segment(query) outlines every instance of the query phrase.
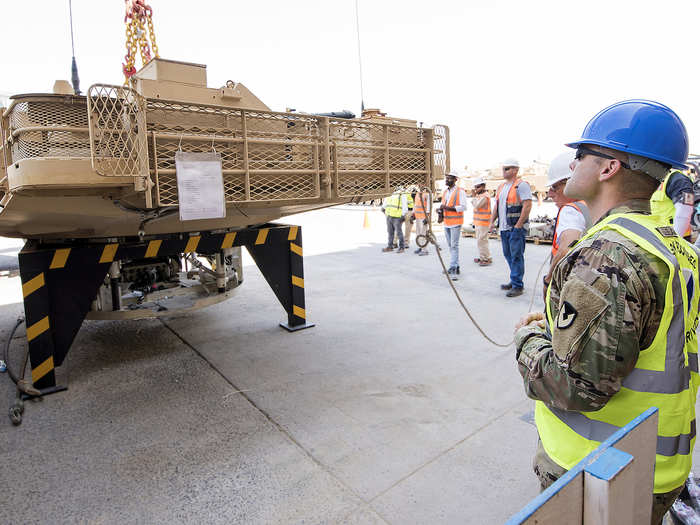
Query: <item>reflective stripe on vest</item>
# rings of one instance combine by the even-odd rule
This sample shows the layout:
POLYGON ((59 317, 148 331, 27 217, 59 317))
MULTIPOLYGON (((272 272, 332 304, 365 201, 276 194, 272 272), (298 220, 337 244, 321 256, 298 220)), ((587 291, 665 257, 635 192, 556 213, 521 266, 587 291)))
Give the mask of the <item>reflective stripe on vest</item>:
POLYGON ((411 210, 414 208, 414 200, 411 194, 409 193, 407 193, 403 195, 406 195, 407 205, 408 209, 411 210))
MULTIPOLYGON (((676 236, 664 237, 656 228, 660 225, 658 217, 638 214, 617 214, 608 217, 592 228, 582 239, 586 239, 604 228, 614 230, 666 263, 670 277, 666 287, 663 316, 654 339, 649 347, 641 350, 633 371, 623 379, 621 388, 600 410, 589 412, 566 411, 548 407, 540 401, 536 402, 535 418, 539 434, 547 454, 562 467, 569 469, 594 449, 601 442, 644 410, 652 406, 659 407, 659 425, 657 435, 654 493, 666 493, 682 485, 690 471, 696 428, 694 411, 699 379, 697 371, 697 340, 695 335, 698 319, 698 257, 691 245, 676 236)), ((547 295, 547 316, 549 325, 553 326, 550 285, 547 295)))
POLYGON ((585 224, 585 228, 582 234, 582 236, 591 225, 590 213, 586 204, 582 201, 577 201, 566 204, 559 209, 556 219, 554 229, 554 234, 552 242, 552 257, 556 256, 559 248, 558 236, 557 231, 561 210, 566 206, 570 206, 576 209, 584 218, 585 224))
MULTIPOLYGON (((518 221, 522 212, 522 202, 519 197, 517 191, 517 187, 523 181, 520 179, 515 179, 510 188, 506 198, 506 225, 513 227, 518 221)), ((497 206, 498 204, 498 200, 501 196, 501 191, 506 183, 502 183, 497 190, 497 206)))
POLYGON ((491 203, 487 192, 480 195, 485 197, 485 204, 480 208, 474 208, 473 215, 473 222, 475 226, 489 226, 491 217, 491 203))
MULTIPOLYGON (((667 184, 672 175, 678 173, 690 179, 686 174, 677 170, 672 170, 664 179, 657 190, 651 195, 650 202, 651 210, 652 214, 661 217, 665 224, 673 224, 673 220, 675 216, 675 206, 671 198, 667 195, 666 190, 667 184)), ((684 235, 690 235, 690 229, 684 235)))
POLYGON ((394 194, 387 198, 386 202, 385 211, 387 216, 397 218, 402 217, 401 194, 394 194))
MULTIPOLYGON (((444 223, 447 227, 463 225, 464 212, 462 212, 444 210, 444 223)), ((443 205, 450 207, 455 207, 462 204, 460 195, 460 187, 455 186, 448 203, 446 203, 447 194, 449 190, 445 190, 443 194, 442 201, 443 205)))
POLYGON ((415 218, 421 220, 426 218, 426 207, 429 196, 429 193, 418 193, 415 200, 414 205, 414 210, 415 218))

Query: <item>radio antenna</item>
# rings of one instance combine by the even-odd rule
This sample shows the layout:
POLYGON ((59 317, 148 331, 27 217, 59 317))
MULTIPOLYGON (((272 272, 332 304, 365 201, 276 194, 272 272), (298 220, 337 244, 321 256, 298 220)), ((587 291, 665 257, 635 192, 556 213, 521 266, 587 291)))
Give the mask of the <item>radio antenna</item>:
POLYGON ((72 84, 74 92, 77 96, 81 94, 80 87, 80 82, 75 54, 74 45, 73 23, 72 12, 72 0, 68 0, 69 6, 69 15, 70 23, 71 39, 72 55, 71 76, 72 84))
POLYGON ((355 0, 356 22, 357 42, 358 52, 359 74, 360 81, 361 103, 361 114, 364 113, 364 100, 363 83, 362 60, 360 40, 359 15, 359 8, 358 4, 359 0, 355 0))

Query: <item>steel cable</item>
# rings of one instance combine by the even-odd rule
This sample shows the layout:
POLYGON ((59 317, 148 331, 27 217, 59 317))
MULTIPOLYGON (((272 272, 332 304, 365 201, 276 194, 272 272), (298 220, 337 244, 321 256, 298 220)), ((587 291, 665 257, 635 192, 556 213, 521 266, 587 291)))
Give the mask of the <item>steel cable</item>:
MULTIPOLYGON (((495 346, 502 348, 507 348, 514 344, 514 339, 511 339, 507 344, 497 342, 488 335, 474 317, 467 306, 466 306, 448 273, 436 239, 432 229, 432 220, 428 220, 428 233, 425 237, 427 242, 421 246, 417 237, 416 241, 419 247, 424 247, 429 243, 433 243, 445 276, 454 294, 465 313, 477 329, 485 339, 495 346)), ((530 303, 528 309, 528 314, 534 303, 535 294, 537 293, 539 278, 543 269, 547 262, 546 258, 538 272, 530 303)), ((429 198, 426 213, 427 217, 432 218, 433 197, 432 192, 428 191, 429 198)))

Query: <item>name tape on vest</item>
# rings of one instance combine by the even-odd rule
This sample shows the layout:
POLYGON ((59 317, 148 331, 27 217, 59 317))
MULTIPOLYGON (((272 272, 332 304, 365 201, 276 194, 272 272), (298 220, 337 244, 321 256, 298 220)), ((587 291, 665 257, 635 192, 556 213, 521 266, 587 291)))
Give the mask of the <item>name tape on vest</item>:
POLYGON ((660 226, 662 227, 657 227, 656 230, 664 237, 676 237, 677 235, 673 227, 669 226, 660 226))

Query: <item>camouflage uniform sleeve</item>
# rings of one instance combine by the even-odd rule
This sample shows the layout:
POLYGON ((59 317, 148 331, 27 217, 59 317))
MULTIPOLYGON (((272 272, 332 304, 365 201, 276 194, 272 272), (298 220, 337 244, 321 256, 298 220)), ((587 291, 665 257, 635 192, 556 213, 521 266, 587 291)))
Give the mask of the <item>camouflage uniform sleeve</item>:
POLYGON ((551 300, 553 323, 544 330, 530 326, 521 328, 516 334, 517 362, 529 397, 563 410, 592 411, 600 409, 620 388, 622 379, 633 370, 640 350, 640 342, 648 324, 654 291, 646 273, 640 268, 639 261, 613 242, 599 241, 577 251, 555 270, 551 300))

